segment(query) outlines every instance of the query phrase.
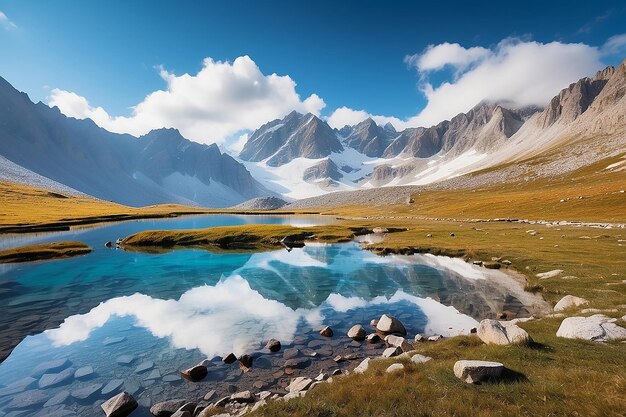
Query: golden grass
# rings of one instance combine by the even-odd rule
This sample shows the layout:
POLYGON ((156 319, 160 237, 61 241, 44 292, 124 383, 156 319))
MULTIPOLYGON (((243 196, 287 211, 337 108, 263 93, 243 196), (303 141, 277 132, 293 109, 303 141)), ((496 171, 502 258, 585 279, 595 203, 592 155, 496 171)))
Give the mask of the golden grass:
POLYGON ((373 361, 365 374, 336 377, 333 382, 317 386, 304 397, 287 401, 273 401, 251 415, 256 416, 322 417, 377 416, 479 416, 484 417, 507 416, 571 416, 600 417, 623 416, 626 409, 626 346, 618 343, 605 344, 557 338, 555 334, 560 322, 555 319, 545 319, 521 324, 536 341, 532 346, 505 346, 485 345, 476 337, 459 337, 441 341, 416 344, 417 352, 432 357, 432 361, 417 365, 405 360, 405 370, 391 374, 385 373, 386 366, 399 360, 373 361), (502 382, 470 385, 456 378, 452 370, 455 362, 462 359, 473 359, 502 362, 508 370, 502 382))
POLYGON ((16 263, 65 258, 84 255, 89 253, 93 250, 89 246, 81 242, 71 241, 65 241, 63 242, 57 242, 47 243, 25 246, 3 250, 0 251, 0 263, 16 263))

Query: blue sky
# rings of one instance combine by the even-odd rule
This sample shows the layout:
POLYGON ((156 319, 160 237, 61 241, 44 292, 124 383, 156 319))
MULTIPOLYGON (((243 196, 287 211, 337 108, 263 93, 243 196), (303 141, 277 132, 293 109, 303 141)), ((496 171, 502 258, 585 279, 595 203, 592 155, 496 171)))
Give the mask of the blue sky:
MULTIPOLYGON (((323 1, 316 2, 268 1, 189 2, 185 1, 0 1, 0 11, 6 16, 0 23, 0 75, 35 100, 48 101, 51 89, 60 89, 86 98, 91 106, 100 106, 113 116, 125 116, 151 92, 167 87, 157 68, 161 65, 168 73, 178 76, 187 73, 194 75, 203 68, 203 59, 210 57, 215 61, 232 61, 247 54, 265 76, 273 73, 288 76, 297 84, 296 91, 303 100, 315 93, 326 105, 319 112, 325 117, 341 106, 405 120, 419 113, 429 101, 423 91, 424 74, 405 61, 406 55, 421 54, 430 45, 458 43, 465 48, 478 47, 494 50, 503 40, 514 38, 519 42, 581 44, 601 48, 610 37, 626 33, 626 5, 622 2, 516 2, 427 2, 323 1)), ((428 82, 436 88, 442 81, 455 82, 459 67, 447 65, 442 69, 428 72, 428 82)), ((613 53, 602 53, 593 58, 603 64, 617 64, 624 58, 620 43, 613 53)))

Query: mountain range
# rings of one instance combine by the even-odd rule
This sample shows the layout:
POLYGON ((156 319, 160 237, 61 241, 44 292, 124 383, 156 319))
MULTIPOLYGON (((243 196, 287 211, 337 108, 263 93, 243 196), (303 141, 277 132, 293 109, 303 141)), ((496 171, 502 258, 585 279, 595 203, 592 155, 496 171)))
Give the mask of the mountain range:
POLYGON ((29 182, 48 182, 50 186, 135 206, 169 202, 218 207, 230 206, 255 197, 268 196, 299 199, 341 190, 369 189, 397 185, 420 185, 438 183, 469 173, 514 163, 559 150, 560 170, 572 169, 624 151, 626 123, 626 60, 616 68, 608 67, 591 77, 581 79, 558 93, 545 107, 515 107, 505 103, 480 102, 469 111, 430 127, 408 128, 398 133, 391 124, 381 126, 369 118, 355 125, 334 129, 316 115, 292 112, 283 118, 268 122, 252 133, 239 155, 232 157, 214 145, 203 145, 185 139, 176 129, 158 129, 140 137, 111 133, 95 125, 92 121, 69 118, 42 103, 33 104, 26 94, 19 92, 0 77, 0 178, 29 182))

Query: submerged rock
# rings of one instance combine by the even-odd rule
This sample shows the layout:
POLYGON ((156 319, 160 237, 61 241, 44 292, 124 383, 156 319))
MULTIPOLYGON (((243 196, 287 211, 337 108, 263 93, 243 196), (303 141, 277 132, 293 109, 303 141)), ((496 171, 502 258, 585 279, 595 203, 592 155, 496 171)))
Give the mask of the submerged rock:
POLYGON ((206 366, 197 365, 191 368, 181 371, 180 373, 182 377, 190 381, 195 382, 199 381, 203 379, 207 376, 208 372, 206 366))
POLYGON ((502 322, 491 319, 487 319, 480 322, 477 332, 478 337, 486 344, 508 345, 511 344, 524 344, 532 342, 532 339, 526 331, 515 324, 510 322, 502 322))
POLYGON ((334 333, 331 327, 327 326, 326 326, 320 331, 320 335, 326 337, 332 337, 334 333))
POLYGON ((92 366, 83 366, 85 367, 78 368, 73 376, 78 379, 85 378, 86 378, 94 374, 94 370, 92 366))
POLYGON ((275 339, 272 339, 268 341, 265 347, 267 349, 271 351, 272 352, 277 352, 281 350, 281 342, 275 339))
POLYGON ((74 378, 75 368, 67 368, 62 371, 58 373, 50 374, 47 373, 41 376, 38 383, 39 388, 49 388, 61 385, 68 383, 74 378))
POLYGON ((455 363, 454 368, 454 373, 456 377, 463 380, 468 383, 477 383, 491 379, 496 379, 500 377, 504 369, 503 363, 474 360, 460 360, 455 363))
POLYGON ((395 333, 403 335, 406 335, 407 333, 406 329, 403 324, 400 320, 390 315, 383 314, 376 325, 376 329, 381 332, 390 334, 395 333))
POLYGON ((99 392, 102 388, 104 384, 98 383, 94 383, 71 391, 71 396, 79 401, 83 401, 91 399, 92 397, 96 397, 99 392))
POLYGON ((126 392, 122 392, 101 404, 101 407, 107 417, 125 417, 127 416, 138 407, 138 403, 130 394, 126 392))

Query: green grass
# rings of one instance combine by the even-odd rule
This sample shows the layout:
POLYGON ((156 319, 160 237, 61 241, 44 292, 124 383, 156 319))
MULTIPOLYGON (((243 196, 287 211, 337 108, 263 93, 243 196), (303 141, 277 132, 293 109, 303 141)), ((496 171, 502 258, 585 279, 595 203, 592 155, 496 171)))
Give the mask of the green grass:
POLYGON ((81 242, 69 241, 63 242, 56 242, 32 245, 19 247, 0 251, 0 263, 17 263, 66 258, 84 255, 89 253, 93 250, 89 246, 81 242))

